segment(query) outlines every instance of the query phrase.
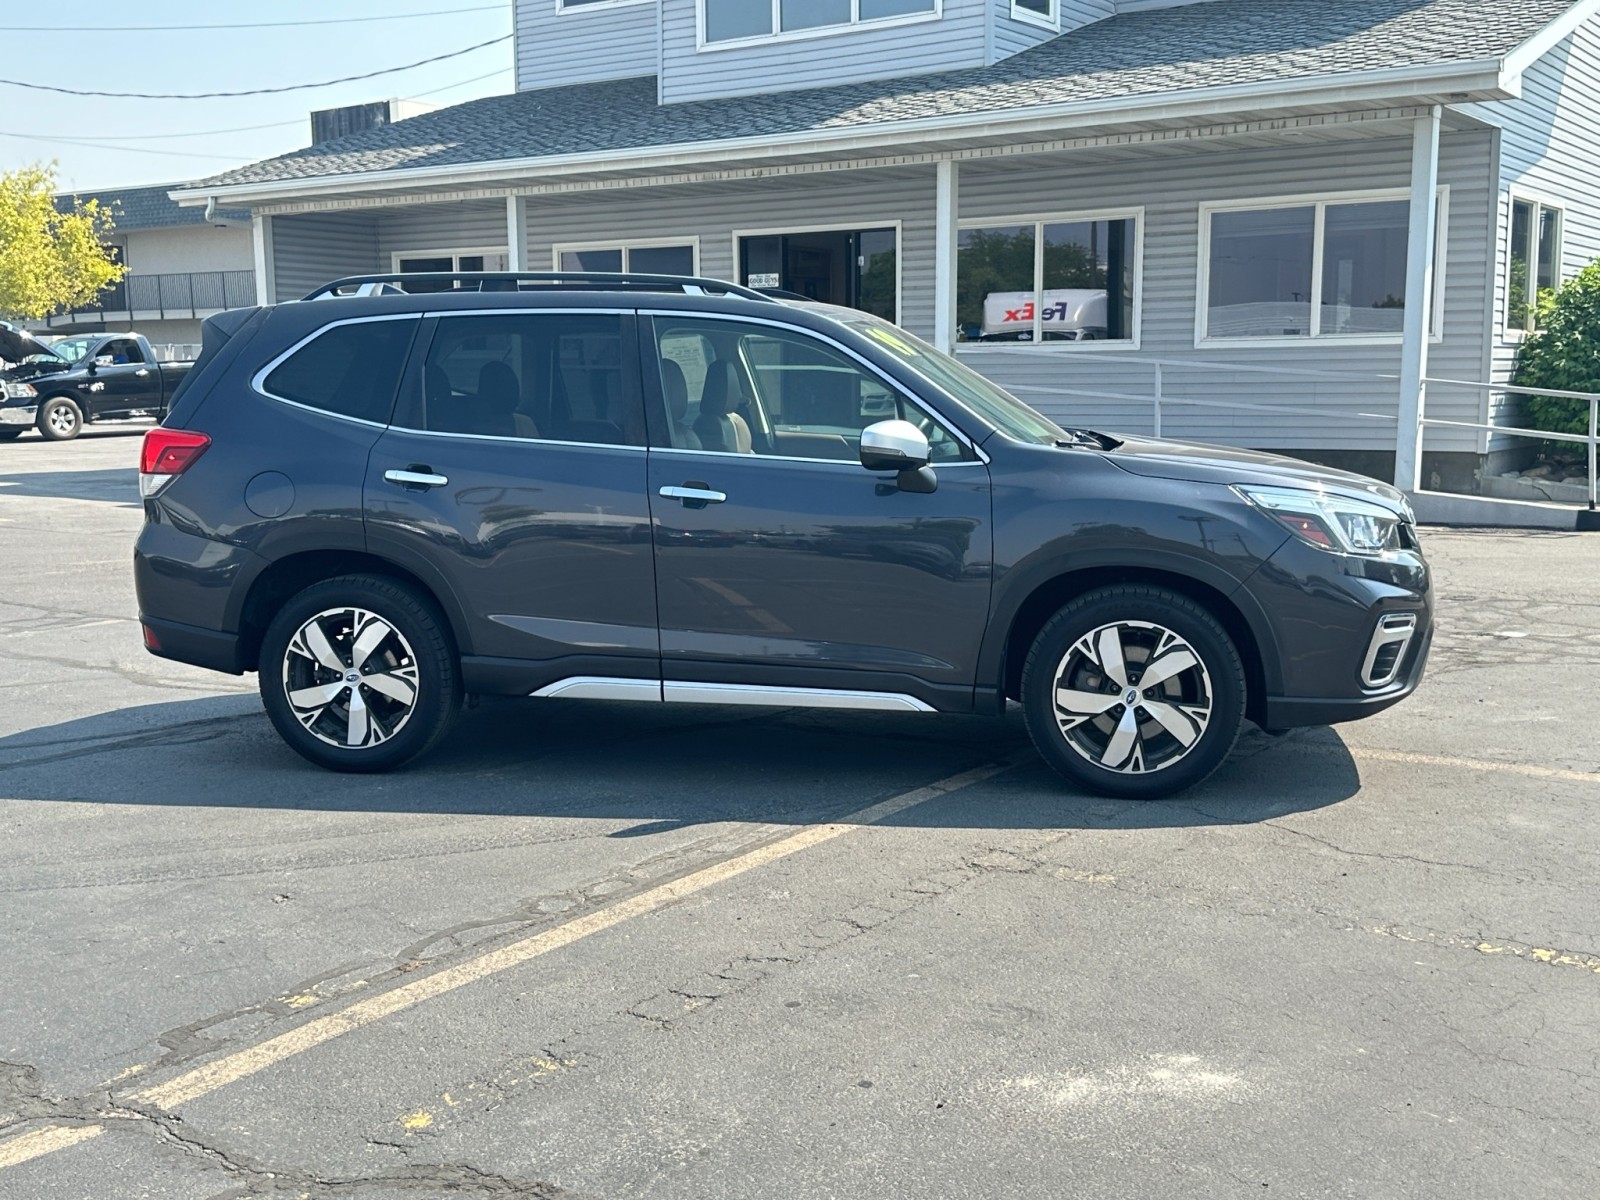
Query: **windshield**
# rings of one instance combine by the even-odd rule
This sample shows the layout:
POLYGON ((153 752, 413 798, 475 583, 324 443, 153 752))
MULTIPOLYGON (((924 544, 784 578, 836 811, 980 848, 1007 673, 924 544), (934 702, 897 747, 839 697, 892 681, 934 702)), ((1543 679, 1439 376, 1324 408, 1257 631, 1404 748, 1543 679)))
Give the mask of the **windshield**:
MULTIPOLYGON (((50 348, 56 355, 70 364, 75 364, 81 360, 99 339, 95 337, 70 337, 53 342, 50 348)), ((41 360, 43 356, 36 356, 41 360)))
POLYGON ((968 366, 883 319, 864 313, 841 315, 830 313, 868 338, 904 365, 940 389, 1010 438, 1027 443, 1053 445, 1069 436, 1064 430, 968 366))

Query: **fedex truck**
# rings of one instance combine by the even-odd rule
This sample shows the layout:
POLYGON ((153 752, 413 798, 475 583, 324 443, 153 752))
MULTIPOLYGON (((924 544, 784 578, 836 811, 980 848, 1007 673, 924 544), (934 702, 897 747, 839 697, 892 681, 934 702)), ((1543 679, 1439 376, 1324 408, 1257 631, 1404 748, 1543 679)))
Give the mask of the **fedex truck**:
POLYGON ((1035 294, 1030 292, 992 293, 985 297, 981 339, 988 341, 1033 341, 1036 316, 1040 320, 1040 332, 1044 340, 1084 341, 1105 339, 1108 333, 1107 291, 1091 289, 1059 289, 1042 292, 1043 310, 1036 313, 1035 294))

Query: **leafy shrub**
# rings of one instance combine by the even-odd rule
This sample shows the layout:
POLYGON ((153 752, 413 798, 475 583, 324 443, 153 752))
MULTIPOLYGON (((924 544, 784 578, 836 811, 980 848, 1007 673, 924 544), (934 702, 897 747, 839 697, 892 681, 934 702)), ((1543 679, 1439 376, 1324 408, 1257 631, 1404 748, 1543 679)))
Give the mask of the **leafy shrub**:
MULTIPOLYGON (((1600 393, 1600 261, 1596 261, 1558 289, 1541 294, 1538 301, 1538 332, 1530 335, 1521 348, 1512 380, 1513 384, 1544 389, 1600 393)), ((1589 401, 1524 396, 1530 427, 1555 432, 1587 435, 1589 428, 1589 401)))

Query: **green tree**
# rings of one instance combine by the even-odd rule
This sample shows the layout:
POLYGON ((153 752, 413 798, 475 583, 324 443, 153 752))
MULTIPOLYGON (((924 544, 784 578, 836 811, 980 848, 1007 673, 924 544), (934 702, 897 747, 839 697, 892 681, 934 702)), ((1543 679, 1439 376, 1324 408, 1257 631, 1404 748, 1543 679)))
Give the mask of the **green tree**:
MULTIPOLYGON (((1537 303, 1539 332, 1530 335, 1521 347, 1513 377, 1514 385, 1555 390, 1600 393, 1600 261, 1596 261, 1558 289, 1541 293, 1537 303)), ((1589 402, 1525 395, 1526 408, 1531 427, 1555 432, 1588 434, 1589 402)))
POLYGON ((0 174, 0 317, 38 320, 60 310, 88 304, 104 289, 121 279, 125 269, 113 260, 104 243, 113 226, 112 215, 94 200, 58 206, 55 198, 56 180, 53 166, 34 166, 0 174))

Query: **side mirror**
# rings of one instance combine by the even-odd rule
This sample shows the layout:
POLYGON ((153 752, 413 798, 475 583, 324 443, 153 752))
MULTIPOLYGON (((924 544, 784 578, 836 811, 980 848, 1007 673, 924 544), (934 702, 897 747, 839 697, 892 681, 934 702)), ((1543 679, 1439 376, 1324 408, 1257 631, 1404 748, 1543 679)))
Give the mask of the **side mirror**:
POLYGON ((929 464, 931 453, 929 441, 922 431, 909 422, 897 419, 875 423, 863 430, 860 443, 860 459, 863 467, 872 472, 897 471, 896 487, 901 491, 924 494, 932 493, 937 487, 937 478, 929 464))

